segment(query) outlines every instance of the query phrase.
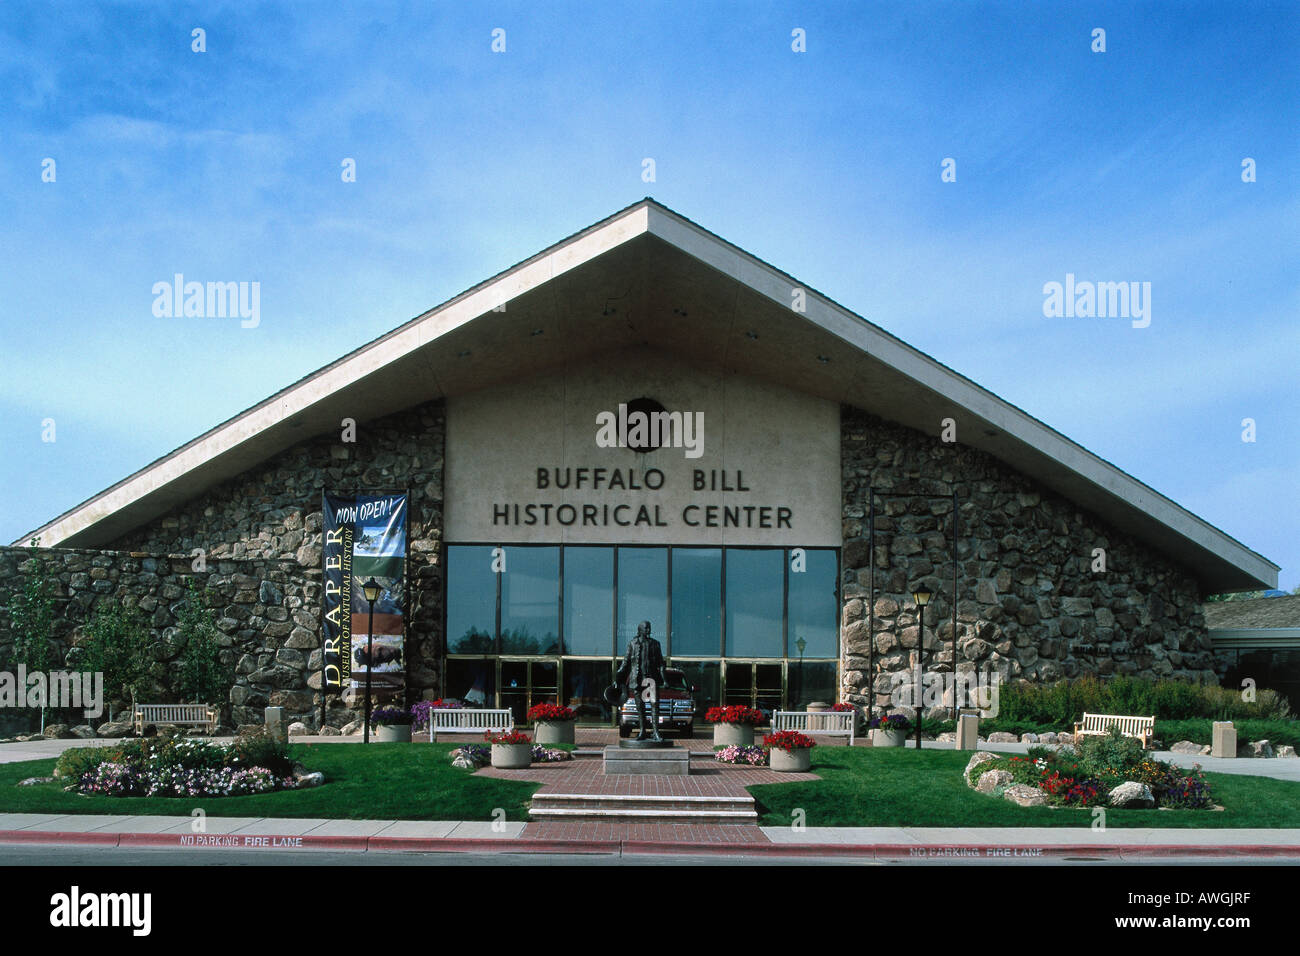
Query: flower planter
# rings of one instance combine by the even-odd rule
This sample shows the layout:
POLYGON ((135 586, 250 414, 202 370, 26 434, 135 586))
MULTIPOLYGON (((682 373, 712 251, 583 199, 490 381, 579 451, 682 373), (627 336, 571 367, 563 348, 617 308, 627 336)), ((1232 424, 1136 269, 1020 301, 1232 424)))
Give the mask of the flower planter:
POLYGON ((791 751, 773 747, 769 752, 770 767, 773 771, 784 772, 806 772, 810 770, 811 760, 811 749, 806 747, 798 747, 791 751))
POLYGON ((575 720, 566 720, 564 721, 539 721, 535 724, 534 733, 534 742, 539 745, 570 744, 575 743, 575 720))
POLYGON ((907 738, 907 732, 899 730, 888 730, 874 729, 872 732, 872 742, 874 747, 903 747, 907 738))
POLYGON ((713 739, 715 746, 752 746, 754 742, 754 726, 749 724, 729 723, 713 723, 713 739))
POLYGON ((520 769, 529 767, 531 763, 532 743, 519 743, 517 744, 491 744, 491 764, 494 768, 503 769, 520 769))
POLYGON ((411 742, 411 725, 407 724, 401 725, 379 725, 372 727, 372 737, 377 742, 411 742))

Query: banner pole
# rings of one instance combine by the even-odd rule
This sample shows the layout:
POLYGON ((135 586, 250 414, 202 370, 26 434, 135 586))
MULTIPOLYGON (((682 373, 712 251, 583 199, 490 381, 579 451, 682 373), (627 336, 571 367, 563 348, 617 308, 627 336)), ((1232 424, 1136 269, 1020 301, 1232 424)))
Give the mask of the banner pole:
MULTIPOLYGON (((321 596, 320 607, 321 625, 320 629, 321 637, 320 691, 321 697, 321 703, 320 724, 318 730, 323 731, 326 724, 328 694, 326 684, 325 641, 326 637, 325 606, 324 594, 325 584, 324 566, 322 562, 321 573, 321 596)), ((325 539, 325 515, 327 507, 327 492, 322 487, 321 528, 322 560, 323 562, 325 539)))

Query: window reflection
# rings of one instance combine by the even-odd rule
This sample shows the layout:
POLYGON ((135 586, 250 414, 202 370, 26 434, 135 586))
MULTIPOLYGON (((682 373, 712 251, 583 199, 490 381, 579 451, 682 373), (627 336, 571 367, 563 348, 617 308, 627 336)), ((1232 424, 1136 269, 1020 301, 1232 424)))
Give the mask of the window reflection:
POLYGON ((779 549, 728 549, 726 557, 726 655, 733 657, 781 657, 783 650, 783 624, 784 552, 779 549))
POLYGON ((620 656, 625 653, 631 637, 635 635, 641 621, 650 621, 651 635, 663 643, 666 633, 668 580, 667 579, 667 548, 619 547, 618 552, 618 595, 617 652, 620 656))
POLYGON ((675 658, 679 656, 717 657, 721 648, 721 585, 722 551, 715 548, 674 548, 672 554, 672 630, 670 646, 665 651, 675 658))

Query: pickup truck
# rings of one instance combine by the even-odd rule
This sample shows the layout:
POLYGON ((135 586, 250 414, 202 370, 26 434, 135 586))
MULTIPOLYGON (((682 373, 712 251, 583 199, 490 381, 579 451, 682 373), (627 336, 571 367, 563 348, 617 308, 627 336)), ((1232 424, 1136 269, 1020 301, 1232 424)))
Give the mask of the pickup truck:
MULTIPOLYGON (((682 670, 665 667, 666 686, 658 688, 659 704, 659 726, 661 731, 667 729, 675 731, 682 739, 688 739, 693 735, 695 704, 693 696, 694 686, 688 684, 682 670)), ((636 701, 630 697, 622 705, 619 720, 619 737, 628 738, 639 725, 636 701)), ((646 704, 647 722, 651 717, 650 704, 646 704)))

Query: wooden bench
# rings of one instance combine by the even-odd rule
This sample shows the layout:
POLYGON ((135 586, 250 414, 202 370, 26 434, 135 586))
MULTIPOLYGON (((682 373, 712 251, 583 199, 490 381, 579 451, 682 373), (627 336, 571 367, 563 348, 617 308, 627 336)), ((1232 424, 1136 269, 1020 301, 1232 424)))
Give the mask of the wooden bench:
POLYGON ((513 712, 508 709, 440 708, 430 709, 429 731, 431 743, 436 741, 437 732, 450 733, 473 733, 501 732, 513 730, 513 712))
POLYGON ((835 736, 848 736, 850 746, 854 745, 856 726, 858 715, 856 711, 795 712, 775 711, 772 716, 771 729, 773 733, 785 730, 791 730, 807 734, 835 736))
POLYGON ((211 733, 215 730, 219 719, 219 707, 198 703, 186 704, 137 704, 134 710, 134 724, 137 735, 142 735, 145 724, 189 726, 203 726, 211 733))
POLYGON ((1104 736, 1110 733, 1112 728, 1118 729, 1124 736, 1141 740, 1144 749, 1149 747, 1154 729, 1154 717, 1091 714, 1084 712, 1082 721, 1074 725, 1076 743, 1079 736, 1104 736))

